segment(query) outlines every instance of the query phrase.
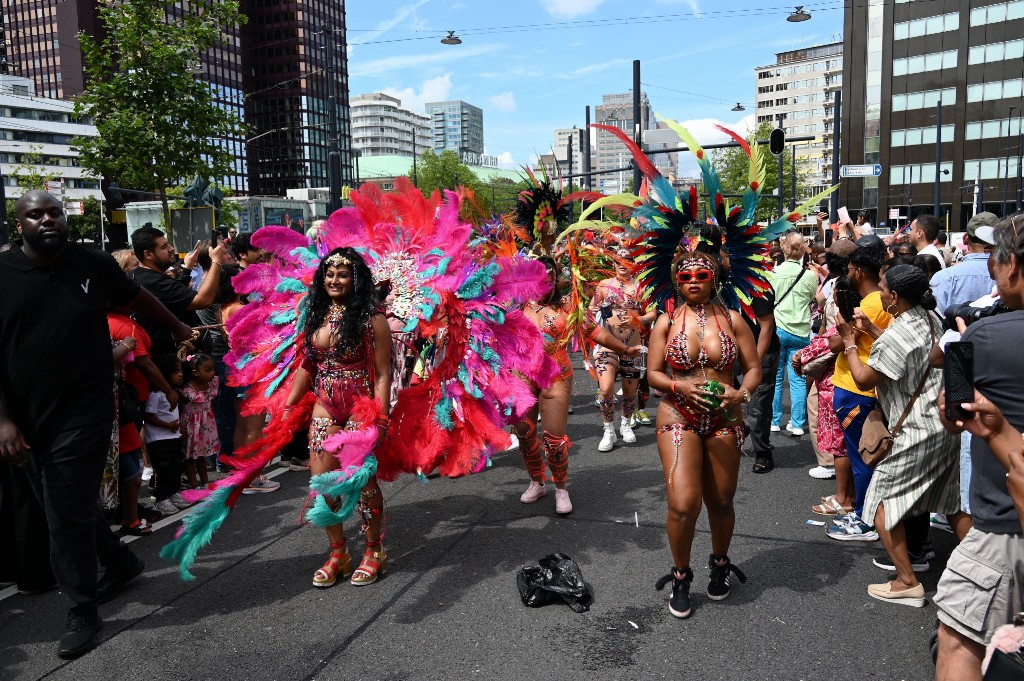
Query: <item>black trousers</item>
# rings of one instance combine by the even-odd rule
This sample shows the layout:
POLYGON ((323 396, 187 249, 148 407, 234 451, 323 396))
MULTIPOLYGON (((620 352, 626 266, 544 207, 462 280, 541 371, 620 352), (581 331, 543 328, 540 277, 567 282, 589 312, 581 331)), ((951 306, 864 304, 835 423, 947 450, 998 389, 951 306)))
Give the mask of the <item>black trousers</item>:
POLYGON ((158 503, 181 491, 181 476, 184 470, 184 452, 181 438, 158 440, 147 443, 147 448, 156 479, 154 495, 158 503))
POLYGON ((770 429, 777 371, 781 353, 777 350, 767 352, 761 364, 762 377, 761 382, 752 396, 751 402, 747 405, 744 415, 744 421, 750 432, 748 440, 751 446, 750 451, 756 457, 760 456, 771 457, 774 448, 770 442, 770 429))
POLYGON ((0 488, 2 492, 2 502, 0 506, 0 581, 16 581, 19 589, 31 591, 52 585, 55 581, 51 566, 49 552, 49 530, 44 510, 34 493, 24 469, 4 461, 0 463, 0 488))
POLYGON ((111 435, 109 424, 62 430, 43 443, 32 442, 32 451, 26 458, 24 469, 34 492, 44 508, 50 531, 50 555, 53 571, 60 586, 72 602, 72 611, 80 615, 96 614, 97 559, 105 569, 119 569, 131 559, 131 552, 111 530, 99 506, 98 496, 111 435))

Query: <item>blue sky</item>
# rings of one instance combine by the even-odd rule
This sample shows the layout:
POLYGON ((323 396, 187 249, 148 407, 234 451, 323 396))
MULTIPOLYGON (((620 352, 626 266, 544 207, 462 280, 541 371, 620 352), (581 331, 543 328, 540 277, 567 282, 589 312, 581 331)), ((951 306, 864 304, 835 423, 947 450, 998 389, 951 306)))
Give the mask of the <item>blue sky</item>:
POLYGON ((682 121, 703 143, 722 139, 712 126, 716 121, 742 131, 753 122, 755 87, 754 67, 774 63, 776 52, 840 40, 843 18, 841 0, 821 0, 806 6, 813 19, 799 24, 784 20, 794 6, 738 0, 543 0, 358 0, 346 3, 349 45, 350 95, 381 91, 397 96, 420 111, 424 102, 458 98, 483 108, 486 153, 500 157, 503 166, 522 165, 551 149, 554 129, 584 125, 584 107, 600 105, 602 94, 625 92, 631 88, 632 60, 641 59, 641 81, 657 114, 682 121), (450 46, 438 42, 451 29, 463 39, 462 45, 450 46), (740 114, 729 110, 739 101, 748 109, 740 114))

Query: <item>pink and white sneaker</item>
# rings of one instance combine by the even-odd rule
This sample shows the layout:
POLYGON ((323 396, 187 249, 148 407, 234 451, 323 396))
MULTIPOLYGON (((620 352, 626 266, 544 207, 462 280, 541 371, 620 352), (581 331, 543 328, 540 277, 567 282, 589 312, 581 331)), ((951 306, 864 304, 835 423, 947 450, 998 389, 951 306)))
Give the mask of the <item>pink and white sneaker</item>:
POLYGON ((573 508, 570 499, 568 491, 565 489, 555 489, 555 510, 558 515, 566 515, 572 512, 573 508))
POLYGON ((530 504, 535 502, 546 495, 547 491, 544 485, 531 480, 529 487, 522 495, 520 499, 521 503, 526 504, 530 504))

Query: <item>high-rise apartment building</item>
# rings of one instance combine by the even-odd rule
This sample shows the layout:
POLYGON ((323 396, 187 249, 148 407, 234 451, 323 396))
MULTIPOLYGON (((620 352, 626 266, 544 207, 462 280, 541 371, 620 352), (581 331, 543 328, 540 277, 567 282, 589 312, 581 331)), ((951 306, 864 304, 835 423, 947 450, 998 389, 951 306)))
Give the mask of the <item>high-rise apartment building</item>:
POLYGON ((807 187, 807 196, 812 196, 827 188, 831 178, 831 128, 830 106, 834 99, 834 89, 840 87, 842 81, 843 43, 836 42, 777 53, 775 64, 756 68, 756 120, 758 124, 768 121, 785 130, 788 136, 816 136, 816 141, 793 144, 799 172, 807 187))
POLYGON ((881 177, 844 179, 841 189, 841 204, 877 210, 880 222, 887 219, 891 208, 904 218, 925 212, 937 214, 956 232, 964 227, 978 205, 1001 216, 1015 207, 1020 174, 1022 94, 1024 79, 1024 0, 938 0, 931 2, 868 0, 862 3, 848 3, 845 10, 844 73, 841 155, 842 164, 881 164, 881 177), (940 200, 935 207, 936 178, 940 200))
POLYGON ((407 107, 403 107, 400 99, 381 93, 370 93, 353 96, 350 103, 353 147, 359 150, 362 156, 403 156, 410 157, 432 148, 433 140, 430 125, 430 118, 407 107))
POLYGON ((425 110, 431 121, 432 147, 438 154, 447 149, 457 152, 464 163, 472 165, 480 165, 478 158, 484 155, 483 112, 480 108, 460 100, 450 101, 426 103, 425 110))
MULTIPOLYGON (((287 189, 328 185, 327 173, 329 101, 333 93, 337 115, 342 181, 348 183, 354 176, 348 118, 348 86, 344 0, 301 0, 289 2, 266 0, 241 0, 241 11, 250 19, 245 26, 228 31, 226 42, 202 54, 195 75, 210 84, 216 103, 245 121, 250 130, 249 142, 241 138, 219 140, 234 158, 231 175, 217 179, 222 186, 237 193, 284 195, 287 189)), ((77 36, 81 32, 95 36, 100 33, 96 0, 9 0, 2 4, 8 73, 33 79, 38 96, 71 99, 85 88, 83 62, 77 36)), ((169 19, 202 5, 203 1, 166 3, 169 19)))
MULTIPOLYGON (((583 161, 585 149, 584 144, 586 131, 581 128, 576 127, 572 128, 555 130, 553 153, 561 175, 569 174, 570 167, 574 174, 582 173, 584 169, 583 161), (570 153, 570 145, 572 162, 569 161, 570 153)), ((584 181, 582 177, 573 181, 577 185, 582 185, 584 181)))

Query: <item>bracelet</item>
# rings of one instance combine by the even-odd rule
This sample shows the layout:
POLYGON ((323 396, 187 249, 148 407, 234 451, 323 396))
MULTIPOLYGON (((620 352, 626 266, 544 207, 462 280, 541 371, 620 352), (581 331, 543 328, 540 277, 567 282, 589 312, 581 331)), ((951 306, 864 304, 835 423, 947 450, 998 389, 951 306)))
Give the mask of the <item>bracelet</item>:
POLYGON ((856 345, 851 345, 846 347, 845 347, 843 351, 845 353, 851 350, 851 349, 855 350, 859 347, 856 345))
POLYGON ((741 392, 745 395, 743 400, 744 404, 748 404, 752 401, 752 396, 748 389, 741 387, 741 392))
POLYGON ((670 385, 670 391, 674 394, 678 394, 675 388, 677 382, 673 380, 670 385))

